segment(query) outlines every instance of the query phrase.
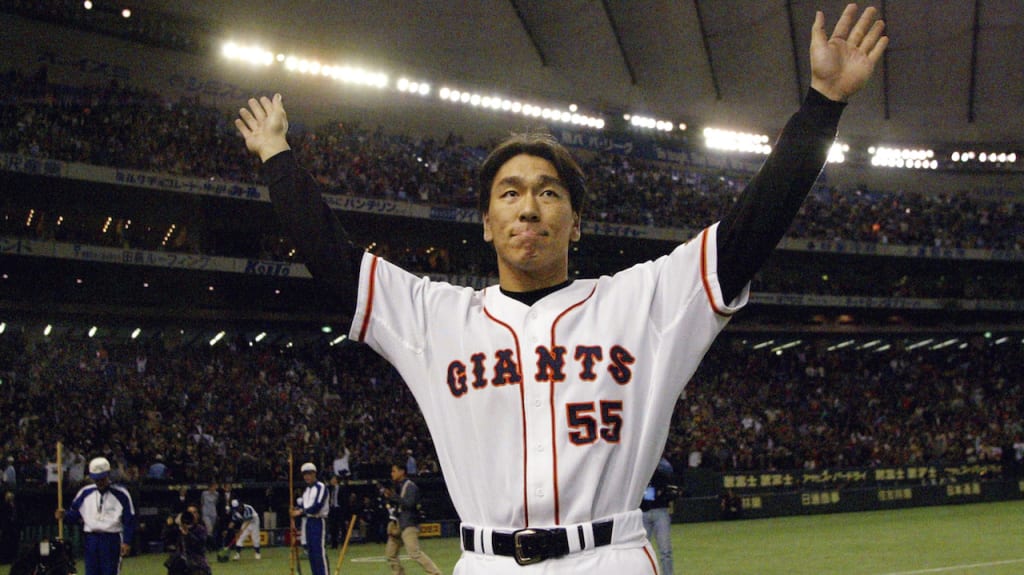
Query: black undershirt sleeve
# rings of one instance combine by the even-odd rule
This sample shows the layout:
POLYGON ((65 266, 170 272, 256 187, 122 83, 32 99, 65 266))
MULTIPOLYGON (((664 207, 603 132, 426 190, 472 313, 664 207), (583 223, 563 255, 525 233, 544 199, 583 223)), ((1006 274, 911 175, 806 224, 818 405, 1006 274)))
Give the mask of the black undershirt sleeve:
POLYGON ((298 255, 313 275, 336 301, 344 312, 354 311, 357 296, 359 269, 364 250, 351 242, 338 218, 320 196, 320 187, 308 172, 299 167, 292 151, 288 150, 271 157, 262 166, 263 177, 269 188, 271 201, 283 231, 298 251, 298 255))
POLYGON ((744 190, 738 200, 721 221, 717 230, 718 277, 724 300, 731 303, 766 261, 791 224, 805 198, 823 168, 830 148, 836 136, 839 119, 846 103, 832 101, 810 88, 800 108, 790 119, 777 140, 771 154, 744 190))

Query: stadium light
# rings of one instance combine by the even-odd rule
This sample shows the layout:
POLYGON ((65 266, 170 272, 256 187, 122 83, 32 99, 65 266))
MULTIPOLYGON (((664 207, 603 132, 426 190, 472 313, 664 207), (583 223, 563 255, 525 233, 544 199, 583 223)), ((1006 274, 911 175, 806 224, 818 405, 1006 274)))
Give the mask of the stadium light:
POLYGON ((275 62, 275 55, 269 51, 259 46, 253 45, 243 45, 228 41, 222 47, 222 55, 230 60, 236 60, 255 65, 269 66, 275 62))
POLYGON ((882 146, 873 146, 868 149, 871 160, 871 166, 908 169, 937 169, 938 165, 934 150, 923 148, 918 149, 906 148, 898 148, 882 146))
POLYGON ((669 132, 673 131, 675 127, 673 122, 645 116, 633 114, 624 114, 623 119, 629 122, 631 126, 646 129, 654 129, 660 131, 669 132))
POLYGON ((950 155, 950 160, 964 165, 983 164, 994 165, 998 167, 1009 167, 1017 163, 1017 154, 1014 152, 998 151, 991 151, 959 150, 953 151, 950 155))
POLYGON ((827 163, 844 163, 846 158, 846 154, 850 149, 850 145, 836 141, 831 147, 827 159, 827 163))
POLYGON ((547 107, 495 94, 488 95, 443 85, 438 92, 438 98, 444 102, 502 113, 507 113, 531 117, 539 117, 553 122, 572 124, 602 130, 605 125, 605 119, 595 116, 579 113, 578 106, 572 104, 563 110, 551 107, 547 107))
POLYGON ((934 340, 934 338, 927 338, 927 339, 917 342, 906 347, 906 351, 911 351, 918 348, 931 344, 934 340))
POLYGON ((959 338, 952 338, 936 344, 929 349, 931 350, 940 350, 955 344, 959 342, 959 338))
POLYGON ((775 353, 780 356, 782 351, 801 345, 803 341, 798 339, 778 346, 771 349, 775 353))
POLYGON ((769 144, 770 139, 767 135, 751 133, 738 132, 730 130, 709 127, 704 129, 705 146, 709 149, 730 152, 752 153, 764 155, 768 155, 773 147, 769 144))
MULTIPOLYGON (((388 73, 347 65, 325 64, 317 60, 298 55, 275 54, 268 49, 255 45, 246 45, 227 40, 222 46, 221 54, 228 60, 266 66, 277 64, 283 66, 285 70, 305 75, 330 78, 343 83, 385 89, 390 86, 388 73)), ((547 120, 601 130, 605 127, 605 120, 597 114, 580 113, 578 105, 570 103, 563 110, 558 107, 542 107, 512 98, 485 95, 471 91, 442 87, 437 95, 441 100, 449 103, 466 104, 473 107, 532 117, 542 117, 547 120)), ((429 81, 400 77, 392 87, 397 93, 425 97, 433 93, 432 85, 429 81)), ((652 127, 672 132, 673 122, 649 119, 644 125, 653 122, 652 127)))

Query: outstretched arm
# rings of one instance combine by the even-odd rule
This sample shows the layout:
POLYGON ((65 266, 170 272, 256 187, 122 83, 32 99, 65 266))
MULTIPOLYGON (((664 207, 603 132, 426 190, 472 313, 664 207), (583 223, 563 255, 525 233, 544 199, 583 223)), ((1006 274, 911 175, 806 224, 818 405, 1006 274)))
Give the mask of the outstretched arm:
POLYGON ((884 23, 877 19, 877 11, 870 6, 857 18, 857 4, 848 4, 830 36, 826 36, 824 15, 818 11, 812 29, 810 55, 812 78, 809 92, 800 109, 789 121, 764 164, 720 223, 717 233, 719 282, 725 302, 732 301, 762 266, 787 230, 822 168, 836 134, 839 118, 847 100, 865 85, 889 41, 883 34, 884 23))
POLYGON ((264 177, 269 187, 271 200, 285 234, 296 247, 313 276, 321 281, 346 312, 355 308, 359 266, 364 251, 351 243, 340 221, 320 196, 319 187, 309 174, 298 166, 286 137, 288 127, 287 116, 280 93, 272 98, 249 99, 249 109, 242 108, 234 124, 245 139, 247 149, 262 159, 264 177))

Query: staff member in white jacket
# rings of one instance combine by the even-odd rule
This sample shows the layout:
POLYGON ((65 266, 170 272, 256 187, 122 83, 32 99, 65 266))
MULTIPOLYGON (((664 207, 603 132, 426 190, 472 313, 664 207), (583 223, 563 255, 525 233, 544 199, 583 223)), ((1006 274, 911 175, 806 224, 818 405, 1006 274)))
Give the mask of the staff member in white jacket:
POLYGON ((89 475, 94 483, 81 487, 68 509, 58 508, 54 514, 58 520, 65 519, 70 523, 82 522, 85 535, 84 544, 85 575, 116 575, 120 572, 121 558, 128 555, 135 528, 135 511, 130 494, 123 486, 110 483, 110 462, 105 457, 97 457, 89 462, 89 475))

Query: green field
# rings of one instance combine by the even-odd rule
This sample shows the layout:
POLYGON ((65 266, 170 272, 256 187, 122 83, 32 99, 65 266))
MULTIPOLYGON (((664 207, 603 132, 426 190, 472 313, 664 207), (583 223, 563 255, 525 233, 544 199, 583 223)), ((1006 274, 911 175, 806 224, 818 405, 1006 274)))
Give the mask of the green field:
MULTIPOLYGON (((1024 501, 1011 502, 922 508, 894 511, 837 514, 726 522, 673 525, 675 573, 699 575, 1015 575, 1024 573, 1024 501)), ((282 548, 264 549, 262 561, 254 561, 250 550, 240 562, 218 563, 210 556, 215 575, 289 575, 288 549, 282 548)), ((383 544, 355 544, 348 548, 341 573, 345 575, 384 574, 390 572, 383 560, 383 544)), ((457 538, 423 540, 423 547, 445 573, 450 573, 459 554, 457 538)), ((124 560, 122 575, 166 575, 162 565, 164 555, 145 555, 124 560)), ((328 550, 333 567, 337 562, 338 550, 328 550)), ((422 572, 416 564, 405 565, 410 574, 422 572)), ((1 566, 0 575, 8 574, 9 566, 1 566)), ((308 564, 303 564, 303 574, 309 575, 308 564)), ((84 575, 84 568, 79 560, 79 574, 84 575)))

